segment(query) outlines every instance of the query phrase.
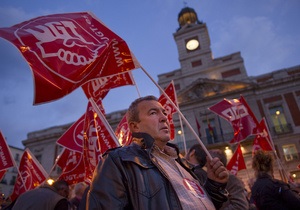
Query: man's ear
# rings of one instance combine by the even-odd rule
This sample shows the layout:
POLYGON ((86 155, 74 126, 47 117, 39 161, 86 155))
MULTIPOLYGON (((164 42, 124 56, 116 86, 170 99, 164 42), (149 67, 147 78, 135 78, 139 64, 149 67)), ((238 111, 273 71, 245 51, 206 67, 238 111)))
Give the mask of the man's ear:
POLYGON ((137 122, 130 122, 129 124, 129 128, 131 132, 139 132, 139 126, 137 122))

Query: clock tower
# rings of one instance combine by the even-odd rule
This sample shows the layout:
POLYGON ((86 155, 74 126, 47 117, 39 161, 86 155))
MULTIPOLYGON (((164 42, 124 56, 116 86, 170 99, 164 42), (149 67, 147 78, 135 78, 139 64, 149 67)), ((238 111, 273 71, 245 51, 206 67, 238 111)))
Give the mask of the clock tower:
POLYGON ((177 92, 187 88, 191 88, 191 85, 195 85, 196 80, 201 80, 205 83, 208 81, 226 81, 230 82, 239 81, 248 82, 249 80, 245 68, 243 59, 240 52, 236 52, 231 54, 216 58, 213 57, 211 46, 210 38, 207 25, 203 22, 198 20, 197 14, 193 8, 185 7, 179 12, 177 22, 178 20, 179 27, 173 35, 177 46, 180 65, 180 69, 175 70, 170 72, 158 75, 158 84, 163 87, 166 87, 173 79, 177 92))
POLYGON ((206 24, 198 20, 197 13, 192 8, 186 7, 180 11, 178 15, 178 19, 179 27, 173 35, 178 49, 179 57, 179 61, 182 69, 189 69, 197 67, 206 68, 212 61, 212 53, 210 47, 210 40, 206 24))

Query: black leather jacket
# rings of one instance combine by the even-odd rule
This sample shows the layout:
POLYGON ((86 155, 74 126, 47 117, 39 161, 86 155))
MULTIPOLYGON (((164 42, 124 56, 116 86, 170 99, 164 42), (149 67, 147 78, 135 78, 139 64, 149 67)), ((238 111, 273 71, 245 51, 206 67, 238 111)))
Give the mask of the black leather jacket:
MULTIPOLYGON (((123 209, 150 210, 148 209, 175 210, 182 210, 180 202, 170 182, 164 174, 154 162, 150 153, 153 145, 154 139, 147 134, 143 133, 134 133, 133 138, 142 138, 142 146, 133 142, 131 145, 111 150, 107 152, 99 163, 94 175, 90 190, 88 194, 87 209, 93 210, 98 209, 106 209, 110 210, 123 209)), ((224 189, 226 185, 217 183, 209 179, 204 186, 217 209, 227 198, 220 189, 224 189)), ((175 146, 168 143, 168 146, 175 146)), ((181 165, 185 166, 179 161, 181 165)))
POLYGON ((291 189, 289 185, 279 180, 273 178, 268 174, 262 172, 257 178, 251 190, 252 195, 250 200, 255 203, 257 209, 262 210, 300 210, 300 198, 299 194, 291 189))

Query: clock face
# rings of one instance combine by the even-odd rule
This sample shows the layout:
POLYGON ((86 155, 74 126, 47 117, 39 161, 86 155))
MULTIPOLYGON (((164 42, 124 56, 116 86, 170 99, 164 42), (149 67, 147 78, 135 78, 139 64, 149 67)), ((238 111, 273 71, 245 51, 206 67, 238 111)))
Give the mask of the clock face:
POLYGON ((189 40, 186 44, 186 48, 189 50, 194 50, 198 48, 199 46, 199 41, 195 39, 193 39, 189 40))

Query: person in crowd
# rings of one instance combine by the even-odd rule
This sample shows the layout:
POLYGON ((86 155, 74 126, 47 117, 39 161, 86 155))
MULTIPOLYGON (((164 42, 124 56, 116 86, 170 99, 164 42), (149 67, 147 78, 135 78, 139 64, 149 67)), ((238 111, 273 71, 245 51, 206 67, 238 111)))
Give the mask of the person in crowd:
POLYGON ((87 188, 87 186, 84 182, 80 182, 75 185, 74 190, 75 196, 70 199, 69 201, 70 205, 70 209, 73 210, 77 210, 79 206, 86 188, 87 188))
POLYGON ((89 191, 90 187, 90 185, 88 185, 85 190, 82 196, 82 198, 77 210, 86 210, 86 207, 87 195, 89 191))
POLYGON ((57 180, 51 185, 45 184, 38 187, 32 190, 30 190, 20 195, 17 199, 12 209, 15 210, 42 210, 40 209, 47 210, 68 210, 69 208, 68 195, 69 197, 69 186, 67 182, 63 180, 57 180))
POLYGON ((251 189, 251 199, 259 210, 300 210, 300 197, 297 192, 292 190, 288 184, 280 180, 275 179, 273 173, 273 156, 268 152, 259 150, 254 153, 252 163, 252 167, 255 173, 256 179, 251 189))
MULTIPOLYGON (((247 197, 247 191, 245 190, 245 186, 242 180, 240 179, 236 176, 231 173, 229 173, 229 179, 227 183, 226 189, 229 193, 228 197, 228 201, 223 204, 221 208, 221 210, 244 210, 249 209, 249 201, 247 197)), ((217 149, 210 150, 211 157, 218 157, 225 166, 227 165, 227 158, 225 153, 221 150, 217 149)))
POLYGON ((147 96, 139 98, 132 103, 127 111, 127 120, 133 139, 130 145, 109 150, 100 161, 94 175, 87 198, 87 209, 127 209, 140 210, 161 209, 165 210, 178 209, 214 209, 219 207, 227 198, 226 194, 224 193, 229 173, 222 163, 218 158, 207 159, 207 181, 204 186, 200 185, 195 176, 188 168, 184 166, 178 155, 179 151, 176 145, 170 143, 170 128, 167 116, 167 112, 154 96, 147 96))
MULTIPOLYGON (((230 173, 229 172, 229 177, 226 188, 229 194, 228 196, 228 200, 221 206, 220 210, 245 210, 249 208, 249 202, 246 196, 244 184, 239 178, 230 173)), ((205 183, 207 178, 206 170, 204 170, 206 163, 206 158, 207 154, 203 149, 200 144, 194 144, 189 150, 185 158, 187 163, 192 169, 202 183, 205 183)), ((225 153, 220 150, 216 149, 214 150, 210 150, 211 157, 218 157, 225 167, 227 164, 227 159, 225 153)))
POLYGON ((206 170, 204 170, 206 163, 207 154, 206 153, 203 149, 200 144, 195 144, 191 146, 188 152, 185 156, 185 159, 186 163, 191 170, 193 171, 199 180, 203 186, 207 178, 207 175, 206 170))

